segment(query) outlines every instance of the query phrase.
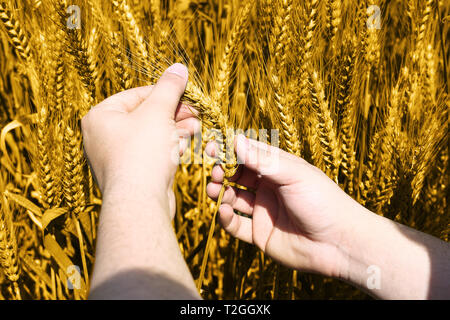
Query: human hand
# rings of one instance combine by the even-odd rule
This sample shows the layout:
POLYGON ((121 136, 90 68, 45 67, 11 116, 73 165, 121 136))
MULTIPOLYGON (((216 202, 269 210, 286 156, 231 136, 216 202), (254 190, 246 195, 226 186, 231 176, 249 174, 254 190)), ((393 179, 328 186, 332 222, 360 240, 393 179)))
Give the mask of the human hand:
POLYGON ((101 192, 128 194, 135 199, 140 193, 168 204, 172 218, 175 212, 175 202, 172 186, 177 164, 176 156, 186 145, 185 137, 180 139, 178 132, 182 131, 184 136, 194 133, 199 127, 198 121, 190 108, 179 103, 186 86, 188 77, 187 68, 180 64, 176 64, 166 70, 156 85, 136 88, 121 92, 108 98, 90 110, 82 120, 83 139, 85 152, 101 192))
MULTIPOLYGON (((338 277, 347 264, 346 255, 340 249, 360 212, 365 209, 350 197, 319 169, 300 158, 271 146, 239 135, 235 142, 236 153, 241 165, 237 173, 230 180, 255 191, 244 190, 228 186, 225 191, 219 211, 219 220, 224 229, 232 235, 242 240, 256 245, 271 257, 285 265, 302 271, 320 273, 325 275, 338 277), (250 218, 235 214, 234 210, 250 216, 250 218), (277 159, 269 155, 278 155, 277 159)), ((207 193, 212 199, 217 199, 224 179, 224 172, 219 165, 213 168, 212 181, 207 187, 207 193)), ((211 156, 217 156, 217 145, 209 143, 206 151, 211 156)))

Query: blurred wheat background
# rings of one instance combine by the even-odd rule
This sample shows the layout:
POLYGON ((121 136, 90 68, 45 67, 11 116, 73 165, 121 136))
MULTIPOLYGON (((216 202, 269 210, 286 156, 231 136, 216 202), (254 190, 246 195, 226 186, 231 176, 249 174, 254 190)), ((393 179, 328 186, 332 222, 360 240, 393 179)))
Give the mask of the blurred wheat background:
MULTIPOLYGON (((199 109, 205 133, 204 139, 194 139, 191 149, 185 156, 191 158, 179 167, 174 188, 177 199, 177 212, 174 225, 181 249, 205 299, 363 299, 368 297, 357 290, 335 280, 285 269, 251 246, 230 237, 212 222, 217 203, 207 198, 205 190, 214 161, 203 154, 208 129, 214 128, 225 134, 227 128, 279 129, 280 147, 309 161, 324 171, 352 197, 376 213, 448 241, 449 230, 448 197, 449 154, 448 149, 448 30, 450 2, 435 0, 382 0, 376 1, 300 0, 148 0, 0 0, 0 299, 85 299, 88 293, 89 277, 94 261, 96 228, 102 200, 84 159, 79 121, 89 108, 114 93, 137 86, 152 84, 166 67, 177 61, 189 65, 190 80, 183 100, 199 109), (216 231, 208 240, 209 229, 216 231)), ((230 175, 234 169, 232 164, 225 167, 230 175)))

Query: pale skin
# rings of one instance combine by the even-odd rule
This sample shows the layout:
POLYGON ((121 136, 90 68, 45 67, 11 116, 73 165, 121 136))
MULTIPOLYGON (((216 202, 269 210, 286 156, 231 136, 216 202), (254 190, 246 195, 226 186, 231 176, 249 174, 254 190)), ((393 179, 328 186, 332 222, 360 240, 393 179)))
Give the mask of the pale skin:
MULTIPOLYGON (((436 238, 399 224, 370 212, 350 197, 322 172, 302 159, 239 135, 234 143, 237 156, 243 163, 232 180, 251 189, 251 192, 227 186, 219 212, 219 220, 223 228, 233 236, 253 244, 284 265, 302 272, 313 272, 343 280, 380 299, 450 299, 450 245, 436 238), (368 278, 374 275, 373 268, 379 271, 379 286, 368 278), (277 160, 267 154, 266 150, 279 152, 277 160), (250 217, 238 216, 237 211, 244 213, 250 217), (267 167, 278 168, 268 172, 267 167)), ((173 153, 183 153, 186 139, 177 137, 177 128, 190 135, 199 129, 199 124, 191 109, 179 103, 187 82, 187 68, 177 64, 167 70, 154 87, 135 88, 110 97, 91 110, 82 122, 85 152, 103 197, 96 251, 96 260, 90 288, 90 299, 200 299, 192 277, 180 251, 171 222, 175 213, 175 204, 172 186, 177 165, 173 153)), ((225 176, 219 164, 213 169, 212 180, 207 187, 207 194, 216 200, 225 176)), ((210 156, 216 156, 216 145, 208 144, 207 151, 210 156)))

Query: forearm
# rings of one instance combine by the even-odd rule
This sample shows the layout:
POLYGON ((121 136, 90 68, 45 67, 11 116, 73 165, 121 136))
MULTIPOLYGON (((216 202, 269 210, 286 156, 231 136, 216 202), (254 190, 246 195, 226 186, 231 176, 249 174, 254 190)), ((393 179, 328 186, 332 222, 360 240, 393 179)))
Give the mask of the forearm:
POLYGON ((182 256, 170 221, 167 197, 151 194, 145 191, 146 187, 138 187, 130 189, 112 190, 105 193, 100 218, 96 254, 96 259, 92 282, 90 298, 109 298, 166 299, 175 298, 186 299, 199 298, 192 277, 182 256))
POLYGON ((342 243, 340 249, 345 258, 346 264, 342 269, 341 278, 378 298, 387 299, 450 299, 450 245, 436 238, 374 214, 362 208, 361 216, 354 219, 355 223, 347 232, 350 236, 342 243))

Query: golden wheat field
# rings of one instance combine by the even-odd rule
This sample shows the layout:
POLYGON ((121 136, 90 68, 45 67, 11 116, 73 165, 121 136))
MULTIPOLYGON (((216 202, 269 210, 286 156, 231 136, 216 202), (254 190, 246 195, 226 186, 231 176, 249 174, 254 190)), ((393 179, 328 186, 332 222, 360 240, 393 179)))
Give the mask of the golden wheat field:
POLYGON ((190 69, 190 79, 183 100, 200 111, 204 134, 203 139, 193 139, 188 157, 179 167, 174 188, 178 205, 174 226, 181 250, 204 299, 367 299, 365 294, 337 280, 290 270, 280 266, 254 247, 230 237, 213 220, 217 204, 206 196, 206 187, 214 162, 204 154, 208 129, 216 129, 225 134, 227 129, 278 129, 280 148, 302 157, 321 169, 355 199, 374 212, 447 241, 450 230, 448 208, 449 191, 448 112, 449 24, 450 2, 434 0, 304 0, 148 0, 0 0, 0 299, 86 299, 89 291, 89 279, 95 256, 96 227, 102 201, 83 154, 80 120, 90 108, 112 94, 134 87, 154 83, 165 68, 175 62, 185 63, 190 69), (79 272, 81 276, 75 289, 69 280, 79 272), (208 239, 210 228, 216 232, 208 239))

